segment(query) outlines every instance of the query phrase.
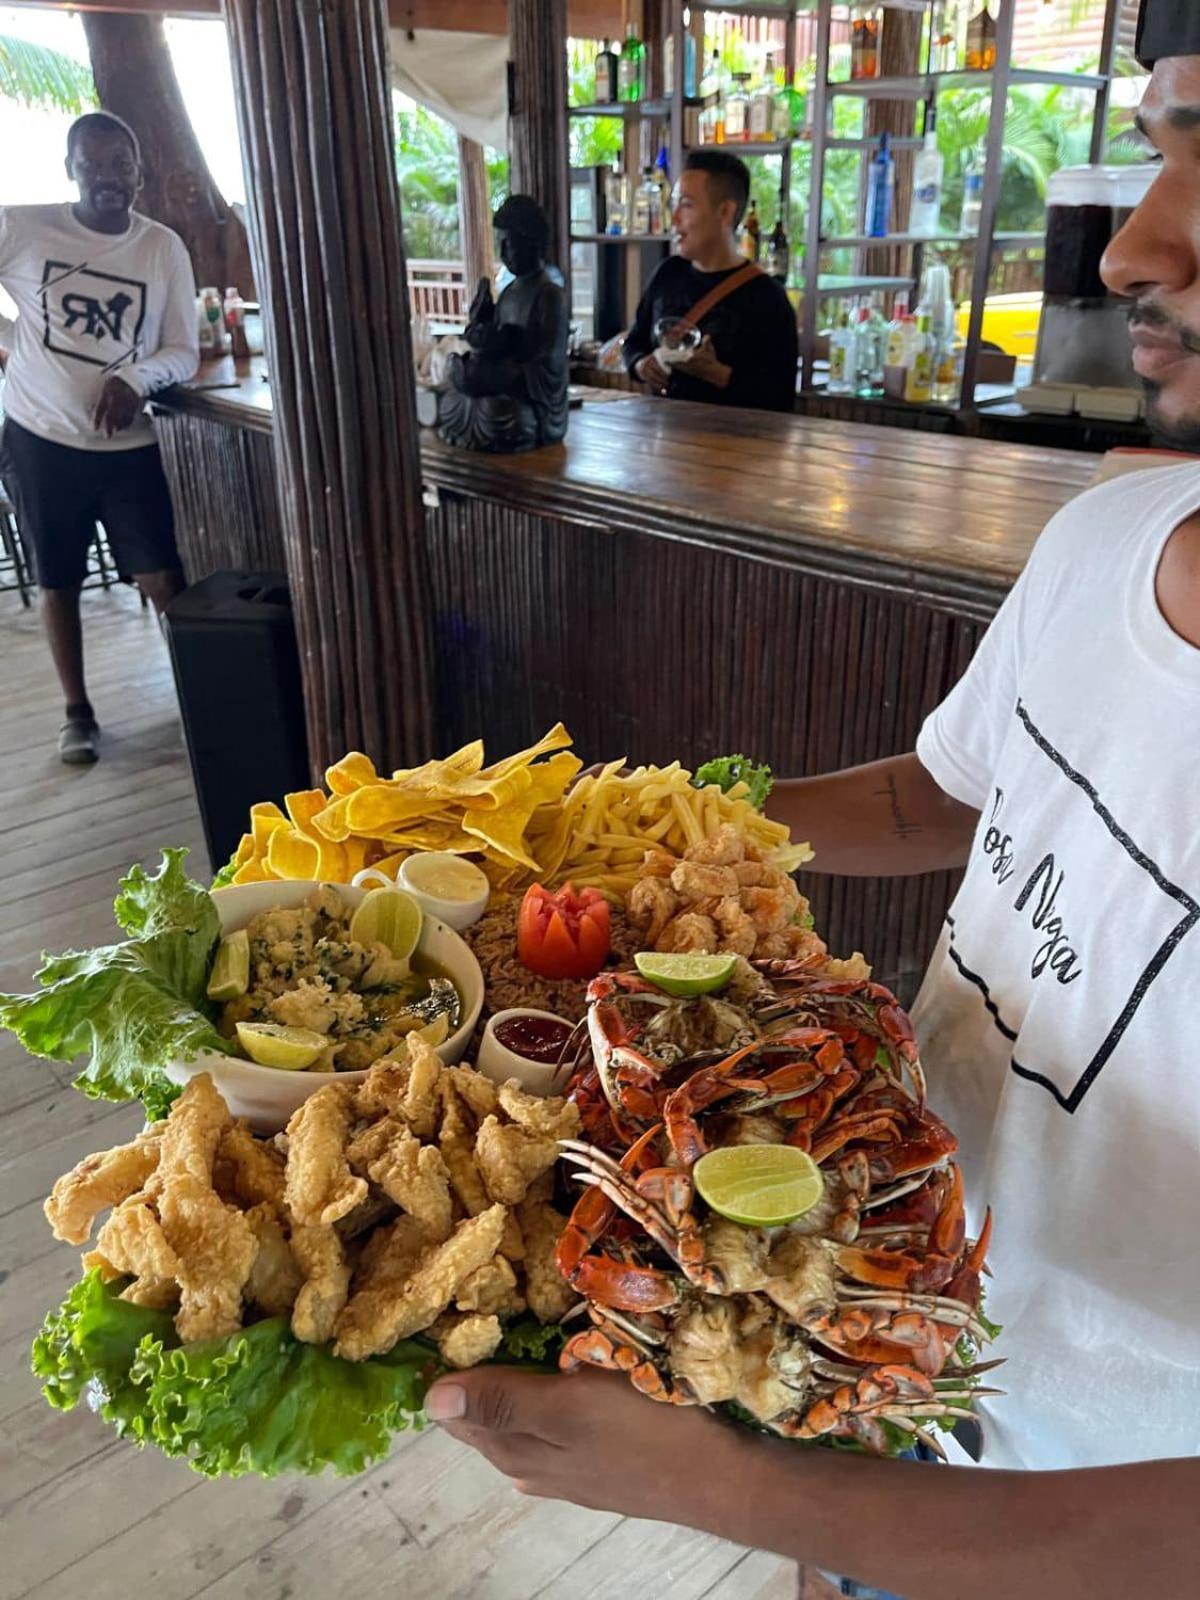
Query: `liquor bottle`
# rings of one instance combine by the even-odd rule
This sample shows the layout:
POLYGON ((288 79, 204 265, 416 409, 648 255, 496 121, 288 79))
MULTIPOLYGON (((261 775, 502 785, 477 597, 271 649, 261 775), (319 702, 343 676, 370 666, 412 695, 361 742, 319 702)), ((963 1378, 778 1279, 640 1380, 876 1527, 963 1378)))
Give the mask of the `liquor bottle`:
POLYGON ((631 103, 641 101, 644 93, 645 46, 638 38, 636 24, 630 21, 618 64, 618 96, 621 101, 631 103))
POLYGON ((230 336, 232 354, 237 359, 248 359, 251 353, 245 323, 246 311, 245 304, 236 285, 226 288, 223 309, 225 326, 230 336))
POLYGON ((997 50, 997 23, 988 10, 987 0, 982 0, 979 11, 968 22, 966 40, 965 65, 968 70, 991 70, 995 66, 997 50))
POLYGON ((749 129, 748 125, 749 99, 748 86, 750 79, 750 73, 738 73, 733 75, 733 88, 726 97, 724 123, 724 142, 738 143, 747 141, 749 129))
MULTIPOLYGON (((696 53, 697 49, 695 37, 688 31, 684 37, 684 95, 691 100, 697 96, 696 76, 696 53)), ((664 93, 669 96, 674 93, 674 65, 675 39, 673 31, 668 33, 664 46, 664 93)))
POLYGON ((853 393, 853 364, 854 334, 847 311, 843 309, 838 315, 835 325, 830 334, 829 374, 827 392, 831 395, 848 395, 853 393))
POLYGON ((881 9, 877 6, 855 7, 851 17, 851 80, 873 79, 879 76, 881 17, 881 9))
POLYGON ((980 230, 986 161, 978 147, 967 150, 964 160, 964 181, 960 227, 960 231, 967 236, 977 236, 980 230))
POLYGON ((763 78, 751 96, 749 112, 749 138, 753 141, 768 141, 772 138, 774 111, 774 58, 772 53, 767 53, 765 60, 763 78))
POLYGON ((672 187, 670 177, 670 166, 668 149, 665 143, 660 146, 653 173, 659 192, 659 206, 661 221, 661 231, 665 234, 670 234, 672 227, 672 187))
POLYGON ((885 238, 890 232, 894 198, 895 166, 889 147, 889 136, 886 131, 881 136, 879 148, 870 165, 865 217, 864 233, 873 238, 885 238))
POLYGON ((618 58, 607 37, 603 42, 603 47, 595 59, 595 78, 594 103, 604 105, 616 103, 618 93, 618 58))
POLYGON ((950 73, 957 68, 959 56, 958 24, 960 0, 938 0, 933 12, 930 40, 930 71, 936 73, 950 73))
POLYGON ((893 319, 888 326, 884 360, 884 394, 894 398, 903 398, 906 384, 910 337, 915 330, 915 320, 910 314, 908 308, 908 293, 902 291, 896 295, 893 307, 893 319))
POLYGON ((662 233, 662 217, 660 192, 651 165, 643 169, 642 181, 635 194, 632 233, 641 236, 657 235, 662 233))
POLYGON ((767 243, 766 258, 766 269, 769 275, 786 287, 790 266, 790 246, 783 220, 784 203, 782 194, 780 200, 780 211, 767 243))
POLYGON ((791 137, 799 123, 794 116, 794 104, 799 98, 792 87, 786 84, 786 68, 776 70, 775 81, 772 86, 772 138, 777 141, 785 141, 791 137))
POLYGON ((913 403, 928 403, 932 401, 936 353, 936 342, 932 332, 931 319, 928 313, 920 313, 917 319, 917 334, 911 353, 904 398, 913 403))
POLYGON ((618 164, 614 164, 605 181, 606 221, 606 232, 612 235, 622 235, 628 231, 629 219, 625 179, 618 164))
POLYGON ((879 398, 883 393, 887 330, 877 306, 873 304, 860 308, 855 334, 855 394, 861 398, 879 398))
POLYGON ((747 261, 758 262, 761 248, 761 228, 755 199, 751 198, 748 209, 742 225, 740 244, 740 253, 747 261))
POLYGON ((939 233, 941 207, 944 179, 944 160, 938 147, 936 127, 936 111, 931 104, 926 123, 923 148, 914 162, 913 197, 908 227, 908 232, 921 237, 934 237, 939 233))

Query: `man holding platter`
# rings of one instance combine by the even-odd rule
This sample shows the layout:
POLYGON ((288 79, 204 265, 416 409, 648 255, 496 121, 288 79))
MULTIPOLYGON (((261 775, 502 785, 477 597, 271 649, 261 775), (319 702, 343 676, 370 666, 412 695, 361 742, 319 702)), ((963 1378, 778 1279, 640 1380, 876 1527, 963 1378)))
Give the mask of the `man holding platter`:
MULTIPOLYGON (((926 722, 914 752, 858 769, 777 786, 771 809, 816 848, 815 870, 869 875, 967 869, 913 1015, 933 1096, 963 1143, 976 1225, 987 1202, 999 1219, 991 1252, 1008 1396, 989 1420, 983 1471, 889 1463, 752 1436, 692 1409, 651 1406, 626 1383, 592 1373, 561 1380, 486 1368, 444 1379, 429 1392, 429 1413, 531 1493, 692 1526, 862 1579, 843 1592, 980 1600, 1045 1593, 1096 1600, 1190 1592, 1200 1569, 1200 1296, 1193 1273, 1200 1146, 1200 1076, 1195 1063, 1195 998, 1200 989, 1200 870, 1193 800, 1200 786, 1200 468, 1184 465, 1108 483, 1054 518, 959 685, 926 722)), ((1135 357, 1159 430, 1180 444, 1200 445, 1200 9, 1190 0, 1144 0, 1138 53, 1154 69, 1139 121, 1163 161, 1160 176, 1105 257, 1107 283, 1130 300, 1135 357)))

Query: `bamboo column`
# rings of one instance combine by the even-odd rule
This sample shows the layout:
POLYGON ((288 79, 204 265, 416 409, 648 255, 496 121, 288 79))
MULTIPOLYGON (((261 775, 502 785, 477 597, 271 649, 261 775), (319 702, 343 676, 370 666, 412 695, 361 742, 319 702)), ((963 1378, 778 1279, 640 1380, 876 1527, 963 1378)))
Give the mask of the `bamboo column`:
POLYGON ((405 267, 396 184, 383 0, 225 0, 274 403, 274 449, 305 693, 310 755, 316 771, 351 749, 364 749, 386 770, 432 756, 432 681, 427 633, 428 587, 405 267))
POLYGON ((495 271, 490 196, 484 149, 480 144, 459 133, 458 140, 460 234, 469 301, 482 278, 492 282, 495 271))
POLYGON ((566 0, 509 0, 508 9, 512 80, 510 115, 511 190, 531 195, 544 207, 550 222, 551 258, 568 282, 570 270, 566 58, 566 0))

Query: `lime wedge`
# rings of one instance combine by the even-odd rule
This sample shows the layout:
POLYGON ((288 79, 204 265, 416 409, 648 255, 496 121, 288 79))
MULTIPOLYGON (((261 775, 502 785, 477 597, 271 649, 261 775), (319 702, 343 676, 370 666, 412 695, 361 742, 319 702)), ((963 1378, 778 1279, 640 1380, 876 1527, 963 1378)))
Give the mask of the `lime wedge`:
POLYGON ((694 997, 721 989, 730 981, 737 967, 737 956, 733 954, 714 955, 700 954, 665 954, 653 952, 640 952, 634 958, 639 973, 666 993, 678 997, 694 997))
POLYGON ((449 1035, 449 1016, 448 1012, 442 1012, 431 1022, 415 1030, 409 1037, 418 1037, 434 1048, 444 1043, 449 1035))
POLYGON ((406 960, 412 956, 420 939, 424 915, 416 898, 402 890, 381 887, 369 891, 353 914, 349 927, 350 939, 364 945, 383 943, 395 959, 406 960))
POLYGON ((221 939, 209 977, 206 992, 209 999, 223 1002, 239 998, 246 993, 249 986, 249 943, 247 930, 240 929, 221 939))
POLYGON ((695 1165, 692 1175, 697 1190, 711 1208, 732 1221, 750 1227, 767 1227, 787 1223, 806 1213, 823 1197, 824 1178, 809 1154, 787 1145, 727 1147, 706 1153, 695 1165))
POLYGON ((258 1065, 285 1070, 303 1070, 312 1065, 330 1042, 321 1034, 309 1029, 267 1023, 239 1022, 236 1027, 238 1041, 249 1058, 258 1065))

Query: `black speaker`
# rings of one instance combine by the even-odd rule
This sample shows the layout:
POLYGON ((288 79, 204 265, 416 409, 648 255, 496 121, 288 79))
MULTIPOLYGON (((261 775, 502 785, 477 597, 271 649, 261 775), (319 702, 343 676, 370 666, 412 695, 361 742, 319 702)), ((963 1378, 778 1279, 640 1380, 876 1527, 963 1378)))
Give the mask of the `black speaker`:
POLYGON ((229 859, 248 827, 249 807, 257 801, 281 800, 287 792, 310 787, 303 699, 295 632, 286 577, 277 574, 223 571, 205 577, 174 599, 164 613, 164 627, 170 650, 188 752, 208 850, 214 872, 229 859))

